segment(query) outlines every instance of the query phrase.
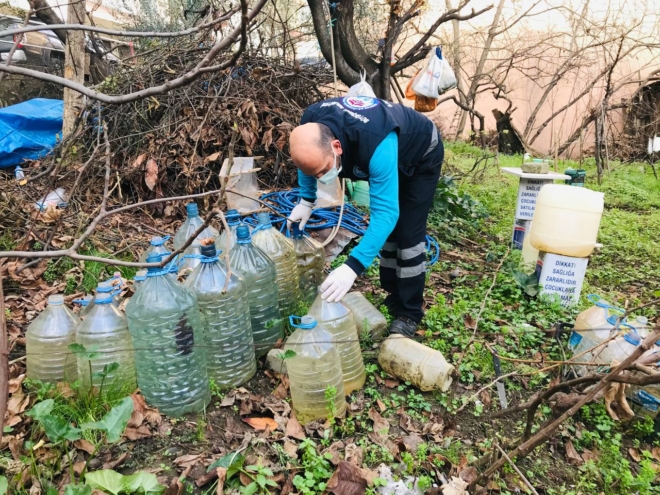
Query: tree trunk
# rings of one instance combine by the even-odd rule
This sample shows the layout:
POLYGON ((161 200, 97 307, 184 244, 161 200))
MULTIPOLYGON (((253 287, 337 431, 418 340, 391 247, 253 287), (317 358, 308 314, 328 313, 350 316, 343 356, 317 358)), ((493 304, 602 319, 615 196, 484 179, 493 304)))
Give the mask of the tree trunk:
MULTIPOLYGON (((82 31, 72 31, 67 34, 67 42, 65 48, 65 55, 64 78, 80 84, 84 84, 85 67, 85 33, 82 31)), ((63 137, 67 137, 73 132, 76 120, 83 109, 84 105, 84 101, 83 96, 79 93, 65 87, 64 92, 64 116, 62 133, 63 137)), ((67 23, 72 24, 84 24, 86 14, 84 1, 73 2, 68 5, 67 18, 67 23)))
MULTIPOLYGON (((64 24, 57 14, 49 5, 46 0, 28 0, 30 6, 37 18, 46 24, 64 24)), ((67 38, 67 30, 55 30, 55 33, 64 45, 66 44, 67 38)))
MULTIPOLYGON (((495 38, 500 32, 498 29, 500 22, 502 11, 506 0, 500 0, 499 2, 491 25, 485 43, 467 94, 467 104, 473 109, 476 103, 476 95, 481 78, 483 74, 484 68, 489 55, 492 44, 495 38)), ((457 138, 462 135, 465 125, 467 116, 467 112, 464 111, 461 116, 456 133, 457 138)))

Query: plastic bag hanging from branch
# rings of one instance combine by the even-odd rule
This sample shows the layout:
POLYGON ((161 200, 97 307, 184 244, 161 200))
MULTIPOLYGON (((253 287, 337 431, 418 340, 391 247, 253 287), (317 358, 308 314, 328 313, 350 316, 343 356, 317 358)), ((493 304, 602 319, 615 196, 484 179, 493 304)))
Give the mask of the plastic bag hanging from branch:
POLYGON ((442 94, 451 89, 457 85, 457 81, 453 70, 447 61, 442 56, 442 51, 440 47, 437 47, 429 53, 424 70, 420 71, 413 81, 412 90, 419 96, 437 99, 442 94))
POLYGON ((360 73, 361 78, 360 82, 350 87, 345 96, 366 96, 375 98, 376 95, 372 88, 366 80, 366 70, 361 70, 360 73))

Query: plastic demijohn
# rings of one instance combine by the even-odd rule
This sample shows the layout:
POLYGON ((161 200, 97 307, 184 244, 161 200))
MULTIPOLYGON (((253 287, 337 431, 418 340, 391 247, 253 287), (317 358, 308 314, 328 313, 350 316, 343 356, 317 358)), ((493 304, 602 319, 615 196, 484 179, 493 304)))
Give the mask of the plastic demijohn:
POLYGON ((216 242, 216 245, 219 250, 225 251, 227 248, 227 236, 229 235, 230 244, 229 247, 230 249, 235 246, 237 237, 236 234, 236 229, 242 224, 241 217, 237 209, 229 209, 226 214, 226 220, 230 231, 223 230, 216 242))
POLYGON ((320 290, 308 313, 312 316, 332 334, 340 354, 342 367, 345 393, 349 394, 363 386, 366 378, 366 374, 358 337, 357 328, 352 314, 343 304, 336 302, 331 303, 323 299, 320 290))
MULTIPOLYGON (((198 207, 196 203, 192 202, 186 205, 187 218, 176 233, 173 240, 174 250, 178 250, 187 240, 204 222, 204 221, 199 215, 198 207)), ((215 228, 208 226, 195 238, 199 241, 205 238, 218 238, 218 232, 215 228)))
POLYGON ((303 234, 299 227, 299 223, 297 222, 292 224, 291 237, 295 250, 300 280, 300 285, 301 297, 308 303, 312 302, 316 296, 317 292, 317 287, 321 284, 323 277, 323 271, 325 263, 325 251, 322 245, 310 237, 303 234))
POLYGON ((209 376, 221 389, 236 387, 248 381, 256 373, 256 360, 251 326, 247 287, 244 280, 233 271, 227 282, 227 271, 224 262, 218 258, 215 244, 202 245, 202 259, 200 264, 189 276, 184 285, 193 291, 197 298, 205 338, 207 368, 209 376))
POLYGON ((230 265, 232 270, 238 271, 245 282, 248 293, 248 302, 250 311, 252 332, 256 351, 256 357, 260 357, 268 353, 283 335, 283 324, 278 305, 278 288, 276 282, 276 270, 273 261, 262 251, 252 244, 248 227, 242 224, 237 229, 237 243, 230 253, 230 265))
POLYGON ((355 291, 349 293, 341 299, 341 303, 349 309, 353 315, 359 335, 368 334, 371 338, 376 339, 382 337, 386 334, 388 325, 385 317, 376 307, 372 305, 362 293, 355 291))
POLYGON ((112 294, 107 292, 101 283, 97 288, 94 299, 94 305, 77 329, 76 342, 84 347, 89 352, 99 352, 98 357, 89 360, 82 356, 78 356, 78 373, 83 389, 88 390, 90 386, 90 378, 92 385, 100 387, 102 382, 104 390, 112 389, 125 391, 130 394, 136 387, 136 379, 133 347, 125 316, 114 306, 112 294), (103 372, 105 366, 116 362, 120 366, 111 374, 104 378, 98 374, 103 372), (99 287, 105 290, 99 291, 99 287))
POLYGON ((28 378, 45 382, 55 383, 63 381, 74 382, 77 378, 77 368, 75 356, 69 352, 68 346, 75 342, 76 328, 81 320, 68 308, 64 304, 64 298, 62 294, 49 296, 47 308, 27 327, 26 338, 27 373, 28 378))
POLYGON ((295 355, 286 359, 293 409, 299 422, 305 424, 313 420, 326 419, 330 416, 340 417, 344 416, 347 406, 345 398, 341 364, 338 347, 333 342, 333 336, 330 331, 320 324, 312 316, 308 315, 301 318, 299 324, 294 323, 296 317, 290 316, 292 326, 297 327, 287 340, 284 347, 284 352, 293 351, 295 355), (335 393, 330 393, 333 388, 335 393))
MULTIPOLYGON (((203 331, 196 299, 192 291, 168 277, 168 271, 151 266, 148 270, 147 279, 139 288, 126 307, 129 327, 136 350, 136 367, 139 387, 148 402, 169 416, 179 416, 189 412, 200 412, 210 400, 210 392, 203 341, 203 331)), ((148 258, 147 262, 158 262, 161 256, 155 255, 148 258)))
POLYGON ((183 259, 181 263, 178 268, 178 274, 187 274, 191 272, 200 265, 201 261, 201 245, 200 241, 196 240, 183 252, 183 259))
POLYGON ((159 236, 155 236, 151 239, 149 247, 143 252, 140 258, 140 262, 144 263, 150 254, 169 254, 171 251, 164 244, 169 240, 169 236, 163 237, 159 236))
MULTIPOLYGON (((112 297, 112 305, 117 308, 119 307, 119 300, 117 296, 119 291, 115 287, 112 283, 112 278, 111 280, 99 282, 96 288, 96 295, 101 294, 105 297, 106 296, 112 297)), ((87 316, 91 311, 95 305, 96 297, 94 297, 87 305, 83 307, 80 313, 81 318, 87 316)))
POLYGON ((282 234, 272 227, 269 213, 262 212, 258 214, 259 225, 255 229, 252 235, 252 242, 259 248, 274 262, 277 274, 277 281, 279 298, 280 314, 285 318, 294 313, 297 307, 300 298, 299 281, 295 249, 292 242, 282 234))

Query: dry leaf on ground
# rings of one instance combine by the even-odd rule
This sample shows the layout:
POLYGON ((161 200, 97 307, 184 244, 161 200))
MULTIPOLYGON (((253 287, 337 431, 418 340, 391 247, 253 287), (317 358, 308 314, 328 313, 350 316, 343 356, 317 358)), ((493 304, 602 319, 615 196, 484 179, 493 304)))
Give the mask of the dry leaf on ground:
POLYGON ((388 440, 389 428, 390 426, 388 421, 381 416, 375 409, 371 408, 369 411, 369 417, 373 422, 373 431, 368 434, 371 439, 376 443, 382 446, 386 446, 387 438, 388 440))
POLYGON ((270 431, 274 431, 278 425, 276 421, 272 418, 266 417, 255 417, 251 418, 242 418, 243 421, 248 424, 252 427, 257 430, 264 430, 269 429, 270 431))
POLYGON ((218 481, 216 489, 216 495, 224 495, 224 485, 226 480, 227 470, 228 469, 221 467, 217 467, 216 470, 218 481))
POLYGON ((145 183, 150 190, 153 190, 157 182, 158 176, 158 166, 157 162, 153 159, 149 159, 146 164, 145 173, 145 183))
POLYGON ((565 444, 566 452, 566 457, 569 463, 575 465, 582 465, 583 461, 582 457, 578 454, 571 440, 567 440, 565 444))
POLYGON ((305 431, 297 419, 294 412, 292 412, 287 423, 285 431, 285 436, 286 436, 300 440, 304 440, 306 437, 305 431))
POLYGON ((187 454, 178 457, 174 459, 173 464, 177 465, 177 466, 185 468, 193 466, 197 463, 202 461, 202 454, 187 454))
POLYGON ((336 495, 363 495, 366 491, 368 484, 366 480, 362 475, 361 470, 349 462, 341 461, 338 465, 336 470, 328 482, 327 487, 327 491, 336 495))
POLYGON ((86 452, 91 455, 95 453, 96 449, 92 443, 84 439, 81 439, 74 442, 74 446, 78 449, 82 450, 86 452))

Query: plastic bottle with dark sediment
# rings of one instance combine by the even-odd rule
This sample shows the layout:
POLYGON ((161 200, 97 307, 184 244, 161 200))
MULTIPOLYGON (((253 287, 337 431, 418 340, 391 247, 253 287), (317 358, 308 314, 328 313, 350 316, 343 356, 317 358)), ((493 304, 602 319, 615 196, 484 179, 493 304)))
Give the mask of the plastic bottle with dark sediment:
POLYGON ((150 254, 169 254, 170 252, 165 243, 169 240, 169 236, 164 237, 158 236, 154 236, 151 240, 149 246, 143 253, 140 257, 140 262, 144 263, 150 254))
MULTIPOLYGON (((187 218, 176 233, 173 239, 173 244, 176 251, 185 244, 186 240, 205 222, 199 215, 198 207, 196 203, 192 202, 186 205, 187 218)), ((208 225, 201 233, 197 235, 196 240, 200 241, 206 238, 211 238, 216 239, 218 236, 218 231, 214 228, 208 225)))
POLYGON ((75 356, 70 353, 68 346, 76 341, 76 328, 80 323, 80 319, 68 308, 64 304, 64 295, 58 294, 49 296, 46 308, 28 327, 25 335, 27 376, 30 379, 51 383, 55 383, 63 381, 72 382, 77 379, 77 366, 75 356))
POLYGON ((313 316, 308 315, 301 318, 299 323, 294 322, 296 317, 290 316, 291 325, 297 328, 285 342, 284 351, 291 351, 296 354, 286 360, 293 409, 299 422, 305 424, 313 420, 326 419, 330 416, 343 417, 347 408, 343 382, 340 352, 330 331, 316 321, 313 316))
POLYGON ((375 339, 383 337, 387 331, 387 321, 383 314, 374 306, 370 303, 362 293, 355 291, 347 294, 342 299, 341 303, 349 309, 353 314, 359 335, 368 334, 370 337, 375 339))
POLYGON ((237 237, 236 234, 236 230, 242 223, 240 213, 235 209, 229 209, 225 216, 229 230, 223 230, 216 242, 216 245, 218 249, 223 251, 227 249, 227 237, 229 237, 229 248, 231 249, 235 246, 237 237))
POLYGON ((317 297, 309 310, 309 314, 314 317, 317 321, 333 335, 340 355, 343 373, 344 388, 347 395, 363 386, 366 379, 366 374, 359 342, 358 331, 352 313, 340 302, 329 302, 323 298, 320 289, 317 297))
POLYGON ((276 282, 276 270, 273 261, 262 251, 252 244, 248 226, 242 225, 237 228, 237 243, 230 253, 230 265, 232 270, 236 270, 245 281, 248 293, 248 302, 250 311, 252 332, 255 346, 256 357, 260 357, 268 353, 283 335, 283 323, 278 304, 278 288, 276 282))
POLYGON ((79 377, 84 390, 88 390, 91 384, 99 388, 103 382, 103 390, 119 390, 130 393, 136 388, 136 377, 132 339, 128 329, 126 318, 114 305, 112 293, 105 290, 102 282, 97 289, 94 299, 94 305, 77 329, 76 336, 76 342, 81 345, 89 352, 97 352, 98 356, 90 361, 80 354, 77 359, 79 377), (103 378, 100 374, 104 371, 104 366, 116 363, 120 366, 107 377, 103 378), (99 287, 104 290, 99 291, 99 287))
POLYGON ((252 235, 252 243, 259 248, 274 262, 277 274, 277 280, 280 312, 283 318, 287 318, 296 311, 300 300, 300 287, 295 250, 292 241, 272 227, 269 213, 263 211, 257 215, 259 223, 252 235))
POLYGON ((215 244, 202 245, 202 256, 201 263, 189 276, 184 285, 194 292, 200 310, 206 350, 207 373, 217 386, 223 389, 235 387, 247 382, 256 373, 256 363, 247 290, 245 282, 234 270, 228 278, 225 263, 218 257, 215 244))
POLYGON ((300 281, 300 285, 301 296, 305 302, 311 303, 317 295, 317 287, 321 284, 323 277, 323 271, 325 263, 325 251, 322 245, 310 237, 303 234, 299 227, 299 223, 293 223, 291 231, 291 240, 294 246, 295 250, 300 281))
MULTIPOLYGON (((148 268, 147 280, 141 284, 126 307, 129 327, 135 347, 136 367, 139 386, 148 403, 170 416, 178 416, 190 412, 201 412, 210 400, 209 380, 207 375, 203 333, 198 305, 194 294, 187 288, 172 280, 167 270, 156 268, 148 268)), ((149 256, 148 262, 160 262, 160 256, 149 256)))

